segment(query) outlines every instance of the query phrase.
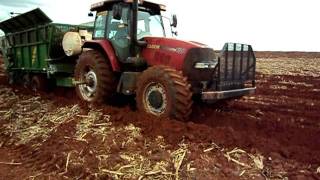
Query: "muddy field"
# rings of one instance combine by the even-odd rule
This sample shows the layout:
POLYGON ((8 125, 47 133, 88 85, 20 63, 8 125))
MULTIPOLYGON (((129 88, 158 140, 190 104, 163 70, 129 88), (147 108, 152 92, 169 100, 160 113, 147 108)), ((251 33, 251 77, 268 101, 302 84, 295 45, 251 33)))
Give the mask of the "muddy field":
POLYGON ((183 122, 167 119, 157 120, 136 112, 131 99, 118 101, 113 105, 95 106, 82 103, 75 97, 72 89, 57 89, 53 92, 36 94, 22 88, 9 86, 2 70, 0 78, 0 179, 138 179, 320 179, 320 58, 310 56, 296 57, 259 56, 257 64, 257 94, 210 105, 201 103, 195 103, 194 111, 189 122, 183 122))

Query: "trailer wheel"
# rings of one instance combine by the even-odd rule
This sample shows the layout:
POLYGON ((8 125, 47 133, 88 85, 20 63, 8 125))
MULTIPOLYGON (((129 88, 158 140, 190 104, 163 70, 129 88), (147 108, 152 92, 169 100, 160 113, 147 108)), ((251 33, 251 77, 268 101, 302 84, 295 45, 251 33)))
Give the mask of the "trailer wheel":
POLYGON ((116 88, 116 79, 111 67, 107 61, 104 55, 102 55, 99 51, 93 50, 89 50, 91 51, 86 51, 81 54, 77 64, 75 68, 75 80, 80 83, 76 87, 76 92, 79 97, 83 100, 88 102, 97 103, 101 103, 105 100, 109 100, 115 92, 116 88))
POLYGON ((43 75, 34 75, 34 77, 33 75, 30 83, 31 89, 31 90, 35 92, 44 91, 46 91, 48 88, 48 82, 47 78, 43 75))
POLYGON ((23 76, 22 73, 21 73, 17 71, 9 71, 7 74, 7 79, 9 84, 12 85, 21 84, 21 80, 22 82, 21 77, 23 76))
POLYGON ((155 66, 151 67, 142 73, 137 83, 136 100, 138 109, 143 112, 162 118, 174 118, 180 120, 187 120, 191 113, 192 103, 192 94, 190 88, 191 87, 187 80, 182 73, 175 70, 171 68, 164 66, 155 66))
POLYGON ((22 79, 24 81, 22 83, 24 88, 29 89, 31 82, 30 83, 30 78, 29 74, 25 74, 22 79))

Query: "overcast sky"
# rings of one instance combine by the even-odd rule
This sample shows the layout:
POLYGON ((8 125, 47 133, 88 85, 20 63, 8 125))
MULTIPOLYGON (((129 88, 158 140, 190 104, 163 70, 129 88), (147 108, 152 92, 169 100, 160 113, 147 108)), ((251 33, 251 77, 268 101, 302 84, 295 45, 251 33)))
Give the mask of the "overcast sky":
MULTIPOLYGON (((179 38, 187 40, 192 40, 205 43, 216 49, 220 49, 225 42, 238 42, 252 44, 255 50, 308 51, 320 51, 320 4, 319 0, 199 0, 195 1, 177 0, 160 0, 156 2, 166 3, 170 13, 174 13, 178 15, 178 24, 179 38)), ((89 10, 90 4, 98 0, 0 0, 0 21, 9 18, 9 12, 13 11, 21 13, 39 7, 55 22, 76 24, 93 20, 87 16, 89 10)))

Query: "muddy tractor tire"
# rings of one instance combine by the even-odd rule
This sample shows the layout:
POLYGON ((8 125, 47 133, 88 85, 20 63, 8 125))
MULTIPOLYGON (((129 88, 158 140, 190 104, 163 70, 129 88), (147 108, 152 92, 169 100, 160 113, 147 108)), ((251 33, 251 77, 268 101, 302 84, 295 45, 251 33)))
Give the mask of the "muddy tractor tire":
POLYGON ((75 68, 75 79, 78 83, 75 88, 77 94, 81 100, 93 103, 102 103, 106 100, 108 100, 115 94, 116 88, 116 79, 111 67, 108 62, 105 56, 98 51, 94 50, 83 52, 80 56, 75 68))
POLYGON ((192 94, 190 88, 191 87, 187 80, 182 73, 171 68, 164 66, 155 66, 149 68, 141 74, 138 80, 137 85, 136 97, 137 105, 138 110, 145 113, 153 115, 157 117, 164 118, 171 118, 179 120, 187 120, 192 112, 192 94))
POLYGON ((48 90, 48 79, 44 76, 46 75, 36 75, 32 76, 32 77, 30 81, 30 86, 31 90, 35 92, 46 91, 48 90))

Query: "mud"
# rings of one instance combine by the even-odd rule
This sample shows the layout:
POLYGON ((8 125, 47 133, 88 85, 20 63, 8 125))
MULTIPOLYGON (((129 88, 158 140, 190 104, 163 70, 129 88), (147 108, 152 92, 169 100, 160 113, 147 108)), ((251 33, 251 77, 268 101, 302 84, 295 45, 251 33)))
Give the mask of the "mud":
MULTIPOLYGON (((6 128, 16 125, 10 118, 2 114, 0 124, 0 154, 0 177, 7 179, 116 179, 156 179, 174 179, 178 177, 184 179, 320 179, 320 114, 320 60, 311 55, 307 58, 258 58, 257 91, 255 95, 224 101, 209 105, 201 102, 195 102, 190 120, 184 122, 167 119, 158 119, 136 112, 132 99, 121 98, 121 102, 101 106, 89 105, 79 101, 75 96, 72 89, 57 89, 52 92, 35 94, 41 98, 41 102, 49 107, 46 111, 53 114, 58 113, 60 108, 77 106, 77 115, 68 117, 57 125, 48 121, 46 128, 53 129, 45 139, 40 137, 32 139, 29 143, 17 145, 19 132, 32 126, 18 127, 14 133, 6 128), (92 114, 100 113, 104 115, 95 115, 93 122, 85 121, 92 114), (183 156, 177 176, 176 172, 176 162, 183 156), (310 67, 312 62, 313 69, 307 72, 300 67, 310 67), (1 162, 10 162, 14 164, 1 164, 1 162), (108 119, 103 118, 107 115, 108 119)), ((16 103, 24 104, 22 100, 31 99, 36 95, 31 92, 22 88, 9 86, 4 75, 0 75, 0 88, 4 89, 9 88, 6 92, 12 91, 18 98, 13 98, 16 103)), ((0 111, 6 112, 19 106, 13 103, 11 107, 2 105, 0 111)), ((22 111, 17 113, 16 121, 28 121, 23 117, 18 117, 26 114, 22 111)), ((6 96, 0 93, 0 98, 6 96)))

